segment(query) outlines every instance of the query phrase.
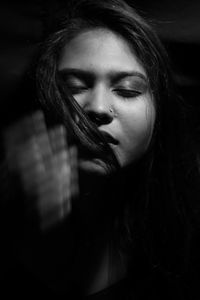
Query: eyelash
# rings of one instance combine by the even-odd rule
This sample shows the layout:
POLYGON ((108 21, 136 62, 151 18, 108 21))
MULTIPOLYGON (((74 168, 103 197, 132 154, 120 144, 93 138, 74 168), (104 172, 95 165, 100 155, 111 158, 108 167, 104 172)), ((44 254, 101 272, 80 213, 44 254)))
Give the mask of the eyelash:
POLYGON ((89 89, 87 87, 79 86, 81 87, 76 86, 78 87, 74 86, 68 86, 70 90, 73 95, 82 93, 83 92, 87 90, 89 89))
POLYGON ((135 90, 123 89, 117 89, 113 90, 117 95, 123 98, 134 98, 140 95, 142 93, 140 92, 135 90))
MULTIPOLYGON (((122 89, 114 89, 113 92, 114 92, 119 96, 122 98, 134 98, 140 95, 142 93, 136 90, 122 89)), ((69 88, 71 92, 73 95, 80 94, 88 90, 88 88, 84 86, 69 86, 69 88)))

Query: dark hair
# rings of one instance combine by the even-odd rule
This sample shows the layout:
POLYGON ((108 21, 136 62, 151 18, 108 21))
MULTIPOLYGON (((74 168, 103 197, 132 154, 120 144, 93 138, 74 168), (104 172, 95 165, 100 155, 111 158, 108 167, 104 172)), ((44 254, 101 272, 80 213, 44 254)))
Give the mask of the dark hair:
MULTIPOLYGON (((196 219, 194 213, 195 200, 197 196, 195 185, 198 177, 197 158, 193 146, 188 137, 185 120, 185 106, 181 98, 176 96, 173 89, 168 59, 167 55, 159 39, 152 28, 131 6, 120 0, 100 0, 96 1, 88 0, 72 1, 72 6, 69 6, 54 33, 52 33, 43 45, 41 58, 38 64, 37 75, 38 97, 46 113, 53 118, 63 122, 72 132, 72 139, 76 139, 82 146, 91 149, 109 157, 108 164, 117 169, 118 165, 109 148, 96 127, 74 100, 60 80, 57 73, 57 62, 62 48, 68 41, 81 32, 87 29, 99 27, 107 28, 122 36, 129 44, 146 70, 156 109, 156 121, 153 136, 148 151, 133 169, 137 170, 137 191, 131 191, 133 196, 129 195, 123 205, 124 209, 118 220, 118 226, 124 246, 129 239, 133 245, 138 244, 143 250, 151 266, 170 274, 180 274, 185 272, 189 258, 190 241, 193 229, 196 225, 196 219), (75 122, 74 115, 79 114, 81 126, 75 122), (189 197, 193 192, 193 200, 189 197)), ((130 180, 134 180, 135 171, 130 173, 130 180)))

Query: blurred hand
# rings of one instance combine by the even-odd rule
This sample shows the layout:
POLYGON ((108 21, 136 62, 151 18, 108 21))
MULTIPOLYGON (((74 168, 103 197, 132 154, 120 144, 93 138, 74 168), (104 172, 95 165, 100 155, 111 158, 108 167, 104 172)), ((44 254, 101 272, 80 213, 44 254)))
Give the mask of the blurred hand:
POLYGON ((26 196, 27 207, 30 211, 32 209, 37 211, 39 217, 41 230, 44 230, 66 217, 71 212, 71 204, 72 198, 76 197, 78 193, 77 151, 75 146, 68 147, 65 128, 61 125, 57 126, 53 129, 47 130, 43 114, 40 110, 33 115, 22 120, 12 126, 6 130, 4 142, 5 146, 7 164, 9 172, 13 173, 19 177, 21 185, 26 196))

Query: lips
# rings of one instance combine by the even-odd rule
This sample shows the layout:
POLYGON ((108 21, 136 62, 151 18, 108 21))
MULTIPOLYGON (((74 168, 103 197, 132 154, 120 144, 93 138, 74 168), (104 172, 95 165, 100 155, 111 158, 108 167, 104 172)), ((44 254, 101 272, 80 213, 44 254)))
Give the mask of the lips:
MULTIPOLYGON (((88 160, 94 159, 97 158, 103 158, 104 161, 105 157, 105 154, 108 160, 110 159, 110 152, 108 152, 108 148, 106 147, 102 147, 102 145, 100 144, 96 145, 98 147, 94 147, 95 145, 95 144, 88 145, 87 143, 85 144, 80 143, 78 149, 79 155, 79 159, 88 160)), ((105 131, 101 130, 100 131, 106 143, 110 144, 111 145, 118 145, 119 143, 119 141, 115 139, 112 135, 105 131)))
POLYGON ((120 143, 110 134, 109 133, 102 130, 101 131, 102 135, 103 133, 104 139, 105 139, 107 143, 117 145, 120 143))

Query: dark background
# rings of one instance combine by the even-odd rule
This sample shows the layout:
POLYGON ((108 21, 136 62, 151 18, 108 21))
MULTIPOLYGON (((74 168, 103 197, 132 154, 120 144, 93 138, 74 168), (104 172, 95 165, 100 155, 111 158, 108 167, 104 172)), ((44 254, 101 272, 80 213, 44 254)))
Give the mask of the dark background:
MULTIPOLYGON (((33 1, 5 1, 0 4, 0 88, 1 113, 0 124, 3 128, 15 115, 14 111, 29 102, 29 97, 20 96, 19 89, 22 79, 28 68, 38 48, 46 33, 46 28, 47 20, 51 23, 54 19, 55 13, 64 6, 67 0, 42 1, 37 0, 33 1)), ((192 107, 195 108, 195 113, 191 117, 192 126, 196 127, 198 124, 198 117, 200 110, 200 97, 199 93, 200 83, 200 0, 171 0, 153 0, 149 1, 139 0, 128 0, 145 16, 152 21, 167 49, 169 53, 174 71, 174 75, 179 92, 192 107)), ((28 89, 28 86, 24 86, 23 89, 28 89)), ((31 98, 31 89, 29 94, 31 98)))

